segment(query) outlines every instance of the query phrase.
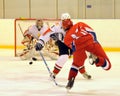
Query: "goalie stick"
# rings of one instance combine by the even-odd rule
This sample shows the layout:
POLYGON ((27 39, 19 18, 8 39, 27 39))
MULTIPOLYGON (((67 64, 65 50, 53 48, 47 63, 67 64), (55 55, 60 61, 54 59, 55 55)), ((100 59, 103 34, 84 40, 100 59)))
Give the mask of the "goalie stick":
POLYGON ((20 31, 23 36, 24 37, 25 37, 22 29, 20 24, 18 24, 20 31))
MULTIPOLYGON (((42 61, 43 60, 46 67, 50 75, 52 75, 52 72, 50 70, 50 68, 49 68, 47 63, 41 52, 39 50, 40 56, 42 57, 42 61)), ((65 85, 61 85, 57 83, 55 79, 51 77, 52 81, 54 82, 56 86, 61 87, 65 87, 65 85)))

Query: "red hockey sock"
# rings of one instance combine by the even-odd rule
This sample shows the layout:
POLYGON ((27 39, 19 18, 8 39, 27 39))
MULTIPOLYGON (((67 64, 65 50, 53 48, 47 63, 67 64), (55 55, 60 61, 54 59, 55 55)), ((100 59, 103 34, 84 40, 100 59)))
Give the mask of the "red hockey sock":
POLYGON ((73 76, 75 78, 78 72, 78 70, 73 68, 71 68, 69 74, 68 80, 70 80, 73 76))
POLYGON ((56 63, 53 71, 54 74, 58 74, 60 71, 62 67, 61 67, 58 65, 56 63))
POLYGON ((53 73, 56 74, 58 74, 60 70, 55 67, 54 68, 53 73))
POLYGON ((86 72, 85 69, 85 67, 83 65, 79 70, 80 73, 82 74, 86 72))

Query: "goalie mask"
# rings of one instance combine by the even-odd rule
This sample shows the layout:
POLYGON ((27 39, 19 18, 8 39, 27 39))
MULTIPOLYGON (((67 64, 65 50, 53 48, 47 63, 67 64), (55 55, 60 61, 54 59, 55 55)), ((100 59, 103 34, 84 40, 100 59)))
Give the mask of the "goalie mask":
POLYGON ((36 24, 37 27, 39 31, 41 31, 39 30, 43 27, 43 23, 42 19, 37 19, 36 24))

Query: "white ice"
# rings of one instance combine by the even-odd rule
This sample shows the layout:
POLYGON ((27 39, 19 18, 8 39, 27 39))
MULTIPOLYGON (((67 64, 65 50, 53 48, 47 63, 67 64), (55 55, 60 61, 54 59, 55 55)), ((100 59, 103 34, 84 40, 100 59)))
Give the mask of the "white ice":
MULTIPOLYGON (((109 57, 112 64, 112 66, 111 70, 107 71, 106 71, 101 68, 95 67, 94 65, 90 65, 88 61, 86 60, 85 64, 87 72, 92 75, 92 80, 87 80, 83 78, 81 74, 78 74, 73 87, 68 93, 65 88, 61 87, 57 87, 54 83, 54 82, 50 80, 49 75, 49 73, 43 61, 37 61, 32 63, 34 64, 30 65, 29 64, 29 60, 25 61, 21 61, 20 58, 16 57, 13 56, 13 50, 4 50, 0 49, 0 96, 120 96, 120 52, 107 52, 108 57, 109 57)), ((72 61, 72 59, 68 60, 64 67, 59 74, 58 74, 56 79, 57 83, 64 85, 68 84, 67 83, 67 79, 69 71, 72 61)), ((48 66, 49 66, 51 71, 52 71, 55 63, 55 61, 47 61, 48 66)))

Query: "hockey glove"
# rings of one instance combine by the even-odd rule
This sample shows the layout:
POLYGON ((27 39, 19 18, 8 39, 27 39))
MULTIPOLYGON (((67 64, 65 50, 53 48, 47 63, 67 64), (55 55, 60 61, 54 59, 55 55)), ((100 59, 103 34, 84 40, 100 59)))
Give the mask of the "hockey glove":
POLYGON ((36 51, 38 51, 42 50, 42 49, 44 46, 44 42, 45 41, 41 40, 37 42, 35 46, 36 51))

